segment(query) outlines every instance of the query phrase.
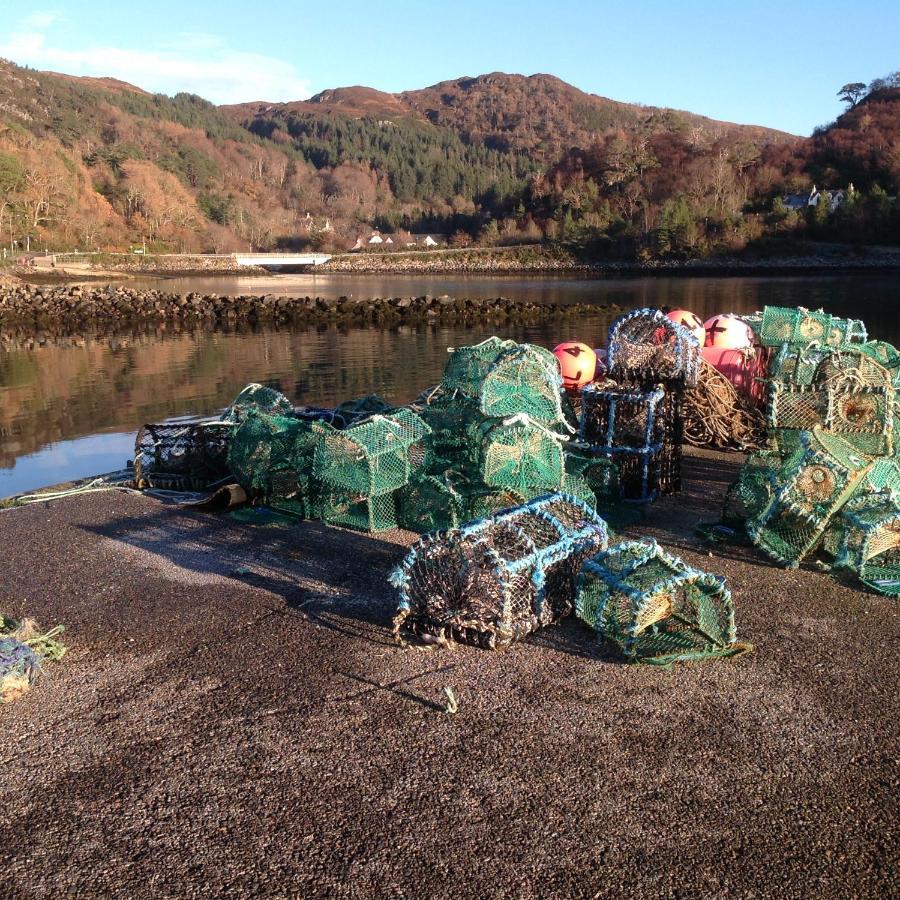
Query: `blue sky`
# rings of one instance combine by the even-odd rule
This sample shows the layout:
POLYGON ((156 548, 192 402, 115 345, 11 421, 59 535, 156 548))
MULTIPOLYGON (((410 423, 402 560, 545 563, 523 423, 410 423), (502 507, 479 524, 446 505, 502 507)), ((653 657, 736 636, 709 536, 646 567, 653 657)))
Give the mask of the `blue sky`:
POLYGON ((220 103, 260 99, 296 100, 329 87, 364 84, 390 92, 421 87, 443 80, 493 71, 555 74, 582 89, 619 100, 686 109, 720 119, 765 125, 804 135, 832 119, 843 109, 835 93, 846 81, 868 81, 900 67, 900 1, 806 2, 690 2, 569 2, 492 2, 485 0, 330 2, 194 0, 111 3, 86 0, 0 0, 0 55, 18 63, 77 74, 112 75, 157 92, 192 91, 220 103))

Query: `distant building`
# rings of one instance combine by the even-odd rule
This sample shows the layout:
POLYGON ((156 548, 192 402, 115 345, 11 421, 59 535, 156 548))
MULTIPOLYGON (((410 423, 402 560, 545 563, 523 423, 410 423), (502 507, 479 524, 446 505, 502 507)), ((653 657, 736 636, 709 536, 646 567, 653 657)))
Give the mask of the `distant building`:
POLYGON ((832 213, 847 200, 849 196, 855 193, 855 189, 852 183, 845 189, 824 190, 820 191, 815 184, 809 193, 799 193, 783 196, 782 200, 786 208, 793 211, 801 211, 806 208, 816 206, 827 197, 828 207, 828 212, 832 213))
POLYGON ((377 231, 373 231, 368 235, 359 235, 350 249, 354 251, 363 249, 368 246, 419 247, 430 249, 447 243, 447 238, 439 234, 437 238, 430 234, 408 234, 404 232, 402 236, 398 234, 384 235, 377 231))

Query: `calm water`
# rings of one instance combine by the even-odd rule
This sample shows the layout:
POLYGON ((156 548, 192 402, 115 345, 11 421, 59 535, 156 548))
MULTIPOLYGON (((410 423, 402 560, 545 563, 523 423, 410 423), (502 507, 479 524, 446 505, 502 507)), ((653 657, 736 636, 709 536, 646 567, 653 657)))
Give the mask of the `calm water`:
MULTIPOLYGON (((296 402, 326 405, 373 392, 397 402, 406 402, 440 377, 448 347, 478 342, 496 331, 492 326, 446 328, 424 327, 389 330, 355 329, 344 332, 333 329, 215 331, 166 329, 54 340, 23 341, 20 335, 0 345, 0 360, 0 498, 55 483, 123 467, 131 453, 134 432, 140 423, 191 414, 210 414, 225 407, 248 381, 260 381, 276 386, 296 402)), ((435 294, 617 304, 621 307, 664 306, 689 308, 704 318, 726 311, 751 312, 767 304, 811 307, 866 319, 870 335, 900 344, 900 319, 897 315, 900 275, 807 278, 639 279, 593 280, 576 278, 392 277, 294 275, 271 278, 142 280, 168 290, 224 293, 275 293, 354 297, 435 294)), ((605 342, 606 327, 617 313, 612 311, 576 327, 570 324, 513 329, 502 336, 552 346, 561 340, 578 339, 597 346, 605 342)))

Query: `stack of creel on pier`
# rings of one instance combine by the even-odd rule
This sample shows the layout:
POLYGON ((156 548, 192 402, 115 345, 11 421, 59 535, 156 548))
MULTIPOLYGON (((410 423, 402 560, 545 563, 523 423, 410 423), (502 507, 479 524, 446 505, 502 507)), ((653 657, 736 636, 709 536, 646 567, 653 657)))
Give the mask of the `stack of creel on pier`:
POLYGON ((726 518, 743 519, 752 542, 780 564, 793 567, 823 549, 836 569, 851 570, 870 588, 892 596, 900 596, 900 469, 896 432, 900 378, 900 353, 883 341, 868 341, 864 323, 819 312, 769 307, 751 320, 762 343, 774 351, 769 371, 767 408, 768 446, 748 459, 726 502, 726 518))
POLYGON ((618 497, 617 467, 613 461, 584 454, 572 439, 577 424, 561 387, 561 376, 554 356, 540 347, 492 338, 477 345, 451 351, 442 381, 405 407, 396 408, 373 396, 341 404, 336 409, 294 408, 278 391, 258 385, 248 386, 220 420, 145 426, 139 435, 135 463, 141 486, 195 489, 232 476, 254 502, 268 505, 283 513, 376 532, 401 526, 420 533, 452 527, 553 491, 565 491, 594 506, 618 497))
POLYGON ((615 461, 619 469, 622 498, 647 503, 662 494, 676 493, 681 487, 681 450, 684 426, 682 410, 684 389, 697 383, 701 360, 699 343, 692 333, 657 310, 638 309, 621 317, 610 326, 607 354, 608 380, 586 386, 581 395, 581 412, 578 440, 586 454, 615 461))

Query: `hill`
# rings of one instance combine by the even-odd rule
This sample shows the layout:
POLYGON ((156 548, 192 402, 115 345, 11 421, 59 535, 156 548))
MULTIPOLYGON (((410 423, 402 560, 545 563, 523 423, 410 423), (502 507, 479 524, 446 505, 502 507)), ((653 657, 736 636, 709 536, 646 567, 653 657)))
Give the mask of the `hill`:
POLYGON ((718 244, 754 240, 753 216, 775 193, 821 172, 823 178, 855 177, 865 186, 878 180, 895 185, 896 97, 871 96, 830 128, 805 140, 764 128, 719 122, 686 112, 627 104, 585 93, 553 76, 492 73, 392 95, 362 86, 326 90, 307 101, 217 107, 190 93, 166 97, 117 80, 37 72, 0 60, 0 226, 18 245, 47 243, 57 248, 96 247, 123 249, 140 242, 160 250, 218 250, 311 246, 342 247, 370 227, 456 234, 455 242, 508 242, 549 238, 619 253, 669 254, 674 241, 682 254, 705 253, 718 244))

